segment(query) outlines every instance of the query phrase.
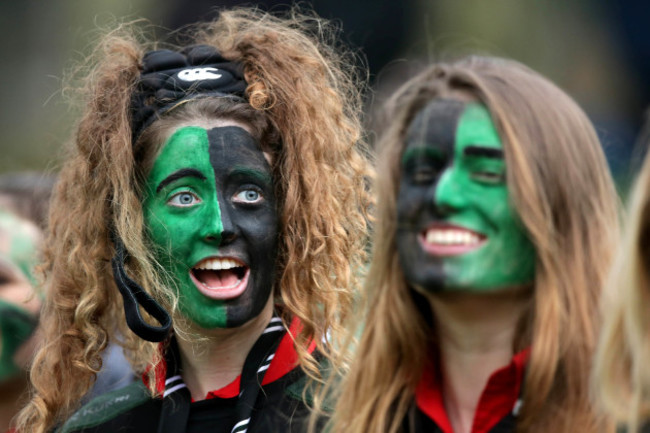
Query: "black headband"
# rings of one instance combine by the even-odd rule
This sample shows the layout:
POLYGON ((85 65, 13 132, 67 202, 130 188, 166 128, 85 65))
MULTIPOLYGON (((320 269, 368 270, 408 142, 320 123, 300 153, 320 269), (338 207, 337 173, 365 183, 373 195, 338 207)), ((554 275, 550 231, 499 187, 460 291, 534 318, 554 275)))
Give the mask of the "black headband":
POLYGON ((134 143, 140 135, 151 123, 183 101, 212 96, 231 96, 245 101, 245 92, 247 85, 244 79, 241 65, 224 59, 214 47, 206 45, 196 45, 187 47, 179 52, 168 50, 148 51, 142 58, 143 68, 131 101, 131 115, 132 137, 134 143))

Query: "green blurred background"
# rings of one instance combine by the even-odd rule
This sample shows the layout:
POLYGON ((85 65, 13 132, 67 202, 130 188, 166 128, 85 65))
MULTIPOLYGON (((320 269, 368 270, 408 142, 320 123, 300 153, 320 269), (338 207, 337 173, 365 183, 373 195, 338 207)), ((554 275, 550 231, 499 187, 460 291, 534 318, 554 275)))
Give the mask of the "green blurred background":
MULTIPOLYGON (((346 40, 367 55, 373 88, 377 90, 369 100, 369 111, 381 103, 384 96, 426 62, 444 56, 475 52, 511 57, 532 67, 556 82, 580 103, 596 125, 612 168, 624 191, 631 178, 634 164, 644 150, 633 148, 650 96, 650 9, 645 0, 431 0, 427 1, 315 0, 312 4, 318 14, 341 22, 346 40)), ((64 73, 84 58, 97 34, 96 29, 121 19, 145 18, 155 25, 173 29, 191 22, 215 17, 215 7, 241 3, 236 1, 172 0, 49 0, 3 0, 0 4, 1 53, 0 72, 0 93, 2 97, 0 120, 0 173, 28 170, 56 172, 62 159, 61 146, 72 135, 74 116, 62 87, 64 73)), ((287 2, 262 1, 261 8, 283 9, 287 2)))

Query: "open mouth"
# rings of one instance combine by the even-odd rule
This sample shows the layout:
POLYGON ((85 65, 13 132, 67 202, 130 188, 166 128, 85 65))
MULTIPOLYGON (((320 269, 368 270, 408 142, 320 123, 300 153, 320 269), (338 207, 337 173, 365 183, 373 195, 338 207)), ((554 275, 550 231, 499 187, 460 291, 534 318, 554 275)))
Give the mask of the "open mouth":
POLYGON ((429 227, 420 233, 418 237, 424 251, 431 255, 444 256, 450 256, 463 254, 477 249, 483 245, 487 240, 486 236, 482 234, 463 227, 452 225, 442 225, 436 224, 429 227))
POLYGON ((230 299, 239 296, 245 291, 248 281, 250 271, 249 267, 237 259, 226 257, 213 257, 202 260, 193 267, 190 271, 190 277, 201 293, 210 298, 215 299, 230 299))

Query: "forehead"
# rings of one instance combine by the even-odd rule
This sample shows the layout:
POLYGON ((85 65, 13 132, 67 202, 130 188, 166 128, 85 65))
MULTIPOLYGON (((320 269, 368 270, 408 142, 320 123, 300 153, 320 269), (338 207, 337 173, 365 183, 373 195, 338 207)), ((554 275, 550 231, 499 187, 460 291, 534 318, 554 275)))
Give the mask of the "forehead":
POLYGON ((234 126, 241 128, 251 134, 253 133, 251 127, 248 123, 228 118, 216 118, 212 119, 201 119, 189 120, 179 123, 175 127, 170 129, 167 133, 164 140, 165 142, 177 131, 185 127, 199 127, 203 129, 208 130, 219 127, 234 126))
POLYGON ((499 137, 489 112, 485 106, 479 103, 454 100, 436 99, 430 102, 417 113, 407 129, 405 138, 406 152, 420 148, 434 147, 451 152, 455 148, 461 150, 468 146, 492 147, 501 148, 499 137))
MULTIPOLYGON (((241 136, 248 136, 249 140, 244 141, 240 139, 231 143, 233 149, 239 146, 244 145, 249 148, 257 150, 261 150, 268 163, 272 164, 272 158, 270 153, 265 151, 261 147, 260 141, 253 136, 253 129, 249 123, 228 118, 216 118, 212 119, 197 119, 185 121, 168 130, 164 136, 163 143, 154 161, 160 157, 166 147, 168 147, 173 138, 183 130, 187 130, 187 128, 194 128, 198 131, 202 130, 207 131, 229 127, 238 128, 247 134, 238 134, 241 136)), ((171 147, 182 148, 184 146, 205 148, 209 150, 210 145, 199 146, 195 143, 188 142, 184 143, 177 140, 172 140, 176 142, 171 147)), ((198 137, 204 133, 195 131, 194 135, 198 137)), ((236 138, 236 134, 230 134, 230 138, 236 138)), ((212 134, 213 139, 217 137, 217 134, 212 134)), ((186 133, 186 138, 190 135, 186 133)))
POLYGON ((457 126, 466 104, 460 101, 436 99, 430 102, 417 113, 406 131, 406 142, 408 147, 436 143, 440 145, 448 145, 453 146, 457 126))
POLYGON ((270 173, 270 168, 257 140, 244 129, 235 125, 220 126, 207 130, 200 126, 183 126, 176 129, 163 146, 155 160, 147 180, 154 185, 158 185, 170 176, 175 175, 180 171, 187 169, 198 170, 204 177, 220 183, 221 176, 228 176, 231 172, 245 168, 258 172, 270 173))
POLYGON ((216 162, 226 162, 233 159, 243 160, 250 158, 255 161, 265 157, 258 141, 251 135, 247 129, 243 128, 238 124, 227 124, 210 128, 193 125, 182 126, 174 130, 163 145, 156 162, 163 160, 173 165, 196 164, 198 160, 207 160, 218 151, 219 155, 216 162))
POLYGON ((501 141, 491 116, 488 110, 483 104, 471 103, 466 106, 457 129, 457 142, 460 147, 474 146, 488 148, 502 148, 501 141))
POLYGON ((233 162, 252 163, 256 165, 266 161, 259 142, 245 130, 237 126, 225 126, 214 128, 207 130, 207 137, 209 144, 209 151, 211 160, 213 165, 221 165, 233 162))

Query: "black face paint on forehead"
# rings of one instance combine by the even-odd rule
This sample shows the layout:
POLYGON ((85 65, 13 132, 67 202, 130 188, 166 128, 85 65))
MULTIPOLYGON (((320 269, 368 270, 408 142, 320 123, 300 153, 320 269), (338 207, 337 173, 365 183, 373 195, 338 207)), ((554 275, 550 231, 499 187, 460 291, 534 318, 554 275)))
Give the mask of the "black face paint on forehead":
POLYGON ((426 143, 435 144, 447 152, 447 156, 452 156, 454 147, 456 131, 460 118, 465 109, 466 103, 455 100, 436 99, 427 104, 424 108, 420 110, 409 126, 406 133, 406 143, 407 147, 414 147, 420 144, 424 145, 426 143))
POLYGON ((260 314, 269 299, 274 281, 277 255, 278 215, 271 168, 264 155, 259 142, 243 128, 235 126, 225 126, 208 130, 210 162, 213 168, 218 191, 218 199, 223 227, 222 239, 220 250, 222 254, 235 257, 248 265, 250 270, 248 287, 244 293, 238 297, 225 302, 228 327, 240 326, 260 314))
POLYGON ((251 165, 257 167, 263 172, 270 172, 270 168, 262 150, 259 141, 252 136, 249 132, 242 128, 237 126, 227 126, 214 128, 207 131, 208 137, 210 144, 210 156, 213 167, 221 166, 223 169, 222 164, 215 164, 219 160, 225 158, 232 162, 241 161, 245 161, 247 165, 251 165))

